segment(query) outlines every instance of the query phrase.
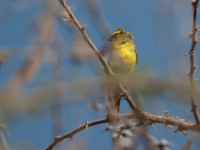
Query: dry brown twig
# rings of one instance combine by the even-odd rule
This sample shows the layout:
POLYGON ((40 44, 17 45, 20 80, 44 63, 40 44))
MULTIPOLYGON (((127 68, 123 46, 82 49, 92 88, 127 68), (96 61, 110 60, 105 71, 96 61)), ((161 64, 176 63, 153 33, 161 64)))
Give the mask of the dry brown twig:
POLYGON ((104 119, 97 120, 95 121, 87 122, 83 125, 78 127, 72 131, 62 136, 59 136, 55 137, 54 142, 46 148, 43 150, 52 150, 56 145, 57 144, 63 140, 66 139, 69 141, 72 140, 74 135, 79 132, 83 130, 88 128, 89 127, 104 123, 108 122, 108 119, 106 118, 104 119))
MULTIPOLYGON (((144 118, 144 121, 147 121, 142 124, 144 124, 149 125, 147 124, 160 123, 165 124, 169 126, 173 126, 177 127, 177 130, 175 131, 185 131, 187 130, 196 131, 200 132, 200 128, 198 125, 191 123, 193 122, 186 121, 182 119, 176 118, 170 116, 166 116, 154 115, 148 114, 148 117, 144 118), (151 118, 148 118, 149 117, 151 118)), ((51 150, 60 142, 65 139, 70 140, 72 140, 74 135, 83 130, 88 128, 89 127, 109 122, 108 118, 103 118, 105 119, 101 119, 94 121, 88 122, 81 126, 79 126, 70 132, 64 135, 55 137, 54 141, 46 148, 43 150, 51 150)), ((132 114, 128 114, 120 115, 121 120, 122 119, 129 119, 133 118, 138 119, 138 116, 134 114, 130 113, 132 114)))
MULTIPOLYGON (((138 120, 140 124, 145 125, 151 125, 154 123, 160 123, 169 126, 177 127, 177 131, 187 131, 187 130, 200 132, 200 126, 189 121, 184 121, 186 120, 176 117, 169 116, 163 115, 157 115, 148 113, 143 110, 138 106, 136 104, 132 99, 127 93, 123 86, 119 83, 119 89, 120 89, 123 96, 127 101, 129 105, 132 109, 134 112, 133 114, 129 114, 121 115, 120 118, 125 118, 127 119, 134 118, 138 120)), ((66 4, 65 0, 59 0, 61 4, 69 16, 70 20, 71 23, 75 25, 82 35, 87 44, 90 46, 91 50, 95 53, 107 72, 114 78, 113 72, 112 71, 109 67, 106 61, 99 51, 93 43, 87 34, 83 25, 81 25, 74 15, 69 5, 67 4, 66 4)), ((72 131, 62 136, 57 136, 54 140, 45 150, 52 150, 56 144, 65 139, 72 139, 73 136, 80 131, 81 131, 91 126, 94 126, 100 124, 109 122, 108 118, 104 118, 106 119, 101 119, 96 121, 88 122, 82 126, 80 126, 72 131)), ((197 30, 192 36, 195 36, 195 43, 190 54, 193 64, 191 68, 191 72, 189 76, 191 76, 191 81, 190 79, 191 85, 191 93, 194 92, 194 80, 193 75, 194 71, 196 68, 194 64, 194 52, 193 48, 195 47, 196 43, 196 34, 197 30)), ((192 104, 193 112, 194 116, 196 116, 197 110, 195 101, 192 100, 192 104)), ((194 6, 197 8, 198 0, 197 2, 194 6)), ((195 118, 197 123, 198 123, 198 119, 195 118)), ((196 2, 195 0, 193 3, 196 2)))
POLYGON ((191 111, 193 113, 195 120, 197 124, 200 124, 200 120, 199 115, 197 108, 197 103, 195 99, 195 80, 194 73, 196 69, 195 60, 195 48, 198 41, 198 38, 197 33, 199 29, 198 28, 197 21, 198 5, 199 0, 192 0, 193 14, 193 22, 192 31, 189 36, 191 38, 192 42, 191 47, 189 52, 190 64, 190 69, 188 74, 189 78, 190 86, 190 100, 192 108, 191 111))

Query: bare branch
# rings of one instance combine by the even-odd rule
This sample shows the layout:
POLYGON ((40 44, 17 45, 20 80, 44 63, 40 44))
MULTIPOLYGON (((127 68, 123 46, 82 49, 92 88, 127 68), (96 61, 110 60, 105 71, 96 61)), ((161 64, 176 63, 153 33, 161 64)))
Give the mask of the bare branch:
POLYGON ((197 34, 198 30, 197 21, 198 5, 199 0, 194 0, 192 1, 193 13, 193 22, 192 33, 190 33, 190 37, 192 41, 191 47, 189 52, 190 64, 190 70, 188 76, 189 74, 190 90, 190 100, 192 108, 191 112, 193 113, 195 120, 197 124, 200 124, 200 120, 199 115, 197 108, 197 103, 195 99, 195 80, 194 73, 196 69, 195 60, 195 48, 198 41, 198 37, 197 34))
POLYGON ((59 0, 62 5, 63 6, 65 10, 68 14, 70 18, 72 23, 76 26, 83 36, 86 42, 91 48, 94 53, 95 51, 95 53, 103 65, 110 75, 113 75, 113 72, 112 71, 106 62, 106 61, 99 52, 99 51, 90 39, 85 30, 85 27, 78 22, 78 21, 72 12, 70 7, 66 4, 65 0, 59 0))
POLYGON ((106 117, 105 119, 96 120, 94 121, 88 122, 83 125, 78 127, 72 131, 62 136, 59 136, 55 137, 55 138, 52 144, 51 144, 46 148, 43 150, 52 150, 56 145, 57 144, 63 140, 66 139, 69 141, 72 140, 74 135, 79 132, 83 130, 88 128, 89 127, 104 123, 108 122, 109 121, 106 117))
MULTIPOLYGON (((132 118, 140 120, 140 121, 143 120, 144 122, 137 124, 140 125, 144 124, 147 125, 151 125, 155 123, 160 123, 165 124, 170 127, 177 127, 176 131, 196 131, 200 132, 200 126, 196 124, 191 123, 193 122, 186 121, 182 119, 169 116, 154 115, 147 113, 145 114, 144 118, 138 118, 138 116, 132 113, 128 114, 126 114, 120 115, 119 119, 130 119, 132 118)), ((72 131, 64 135, 55 137, 54 141, 46 148, 43 150, 52 150, 57 144, 63 140, 67 139, 68 141, 72 140, 74 135, 83 130, 88 128, 89 127, 105 123, 109 122, 109 119, 107 118, 103 118, 105 119, 101 119, 85 123, 84 125, 78 127, 72 131)), ((150 140, 154 142, 152 143, 156 143, 158 142, 150 137, 147 137, 152 139, 150 140)))

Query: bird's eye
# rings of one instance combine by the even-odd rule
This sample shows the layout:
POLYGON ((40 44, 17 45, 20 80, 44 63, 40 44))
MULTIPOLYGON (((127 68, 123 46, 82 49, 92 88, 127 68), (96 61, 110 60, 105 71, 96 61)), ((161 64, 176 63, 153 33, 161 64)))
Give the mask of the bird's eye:
POLYGON ((109 39, 109 41, 115 41, 117 39, 116 36, 111 36, 109 39))
POLYGON ((117 35, 113 35, 112 37, 112 41, 116 41, 117 39, 117 35))
POLYGON ((117 36, 119 35, 113 35, 107 40, 110 41, 116 41, 117 40, 117 36))
POLYGON ((113 40, 116 40, 117 38, 116 34, 114 37, 113 35, 113 40))

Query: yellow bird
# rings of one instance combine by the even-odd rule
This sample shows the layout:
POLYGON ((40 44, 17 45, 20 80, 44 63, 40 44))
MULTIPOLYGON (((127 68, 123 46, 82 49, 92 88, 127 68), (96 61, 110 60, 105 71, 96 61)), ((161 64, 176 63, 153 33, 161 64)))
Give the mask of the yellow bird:
MULTIPOLYGON (((120 28, 115 31, 112 34, 108 39, 108 41, 112 43, 111 44, 112 49, 111 49, 108 61, 108 64, 114 73, 115 77, 117 76, 117 78, 119 82, 123 82, 121 78, 126 78, 126 75, 135 70, 136 64, 137 66, 138 57, 136 48, 134 43, 134 39, 131 33, 130 32, 126 32, 123 28, 120 28)), ((118 88, 115 83, 108 87, 108 103, 109 101, 108 108, 108 118, 109 118, 111 122, 115 122, 118 116, 119 111, 120 107, 120 102, 121 94, 118 88)))

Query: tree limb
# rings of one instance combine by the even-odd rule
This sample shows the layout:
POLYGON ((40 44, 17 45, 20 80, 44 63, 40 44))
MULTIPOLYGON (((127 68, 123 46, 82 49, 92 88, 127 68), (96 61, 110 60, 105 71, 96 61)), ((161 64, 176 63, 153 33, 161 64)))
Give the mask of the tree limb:
POLYGON ((198 5, 199 0, 194 0, 192 1, 193 13, 193 21, 192 32, 190 33, 190 37, 192 41, 191 47, 189 52, 190 64, 190 68, 188 76, 189 76, 190 90, 190 100, 192 108, 191 111, 193 113, 195 120, 197 124, 200 124, 200 120, 199 115, 197 108, 197 103, 195 99, 195 80, 194 73, 196 69, 195 60, 195 48, 198 41, 198 37, 197 34, 198 30, 197 21, 198 5))

